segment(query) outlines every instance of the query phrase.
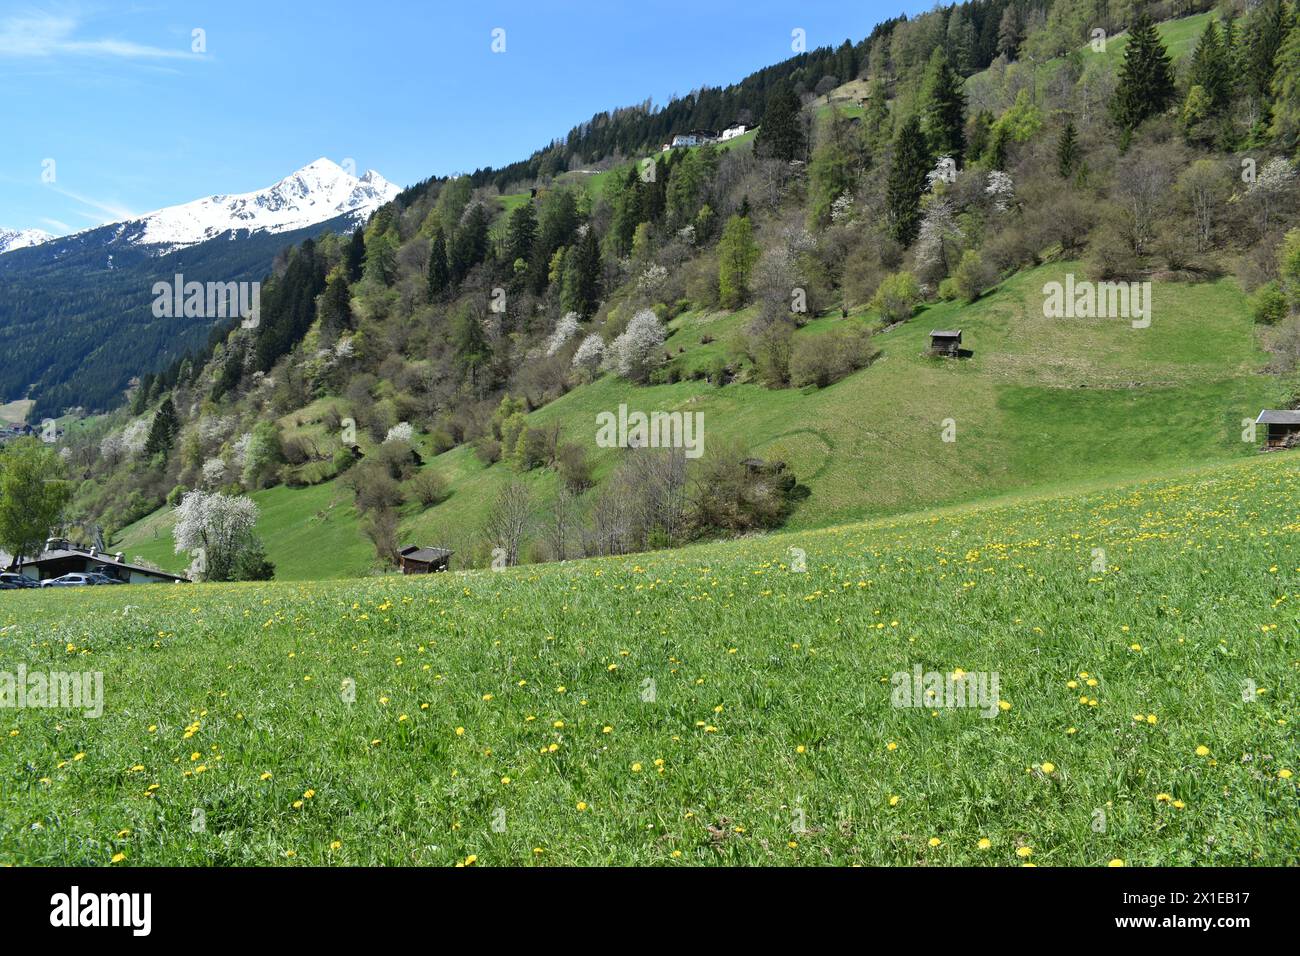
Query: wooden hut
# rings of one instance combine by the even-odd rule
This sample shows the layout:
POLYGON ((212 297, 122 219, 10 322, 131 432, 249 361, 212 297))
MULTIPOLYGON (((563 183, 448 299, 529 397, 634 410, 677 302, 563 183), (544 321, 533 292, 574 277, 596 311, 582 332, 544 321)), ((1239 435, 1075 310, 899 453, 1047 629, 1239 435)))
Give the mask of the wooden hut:
POLYGON ((404 575, 440 572, 448 571, 450 558, 454 552, 447 549, 409 545, 400 549, 398 556, 399 567, 404 575))
POLYGON ((1265 426, 1264 450, 1293 447, 1300 443, 1300 410, 1275 410, 1265 409, 1260 412, 1255 424, 1265 426))
POLYGON ((930 335, 930 355, 956 358, 960 356, 961 352, 962 332, 958 330, 931 330, 930 335))

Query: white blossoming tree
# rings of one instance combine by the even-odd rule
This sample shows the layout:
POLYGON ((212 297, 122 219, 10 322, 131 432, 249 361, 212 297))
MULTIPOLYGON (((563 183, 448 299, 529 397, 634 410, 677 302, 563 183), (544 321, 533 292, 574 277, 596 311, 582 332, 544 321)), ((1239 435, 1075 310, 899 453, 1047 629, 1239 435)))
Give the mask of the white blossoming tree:
POLYGON ((201 471, 203 485, 208 488, 213 488, 218 486, 225 480, 227 469, 224 461, 219 458, 210 458, 204 462, 201 471))
POLYGON ((558 322, 555 329, 549 339, 546 348, 546 356, 554 356, 579 330, 579 317, 577 313, 570 311, 565 314, 558 322))
POLYGON ((194 559, 190 569, 191 578, 212 581, 222 581, 248 577, 270 576, 274 569, 265 560, 260 540, 253 534, 259 511, 251 498, 190 490, 173 510, 175 521, 173 532, 175 553, 190 553, 194 559))
POLYGON ((152 423, 152 417, 136 419, 127 425, 122 434, 122 444, 128 454, 134 457, 140 456, 144 450, 152 423))
POLYGON ((605 343, 599 334, 592 333, 583 339, 574 355, 572 363, 575 368, 589 379, 594 377, 598 371, 605 357, 605 343))
POLYGON ((614 366, 620 375, 634 381, 644 381, 661 359, 661 352, 665 338, 665 332, 655 313, 649 309, 643 309, 635 314, 624 332, 611 343, 610 350, 614 366))
POLYGON ((985 192, 992 200, 995 209, 1000 212, 1006 212, 1014 198, 1015 192, 1014 181, 1010 175, 1000 170, 993 170, 988 175, 986 181, 985 192))
POLYGON ((395 441, 405 442, 410 444, 414 437, 414 428, 409 422, 400 422, 388 429, 384 439, 385 443, 395 441))

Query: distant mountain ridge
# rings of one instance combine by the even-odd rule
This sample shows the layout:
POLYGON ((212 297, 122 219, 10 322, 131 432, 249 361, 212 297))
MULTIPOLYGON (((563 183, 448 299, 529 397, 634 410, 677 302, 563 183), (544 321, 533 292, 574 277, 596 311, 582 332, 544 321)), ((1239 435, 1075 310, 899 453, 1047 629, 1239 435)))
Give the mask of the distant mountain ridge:
POLYGON ((36 229, 16 230, 0 227, 0 254, 19 249, 41 244, 55 238, 52 234, 36 229))
POLYGON ((349 233, 400 191, 374 170, 357 177, 327 159, 318 159, 263 190, 237 195, 215 195, 134 218, 39 242, 26 231, 27 242, 0 255, 0 333, 8 346, 0 374, 0 402, 30 396, 38 402, 33 415, 56 415, 71 405, 99 411, 115 405, 131 377, 160 368, 205 343, 215 322, 155 317, 151 309, 154 282, 171 280, 178 273, 203 282, 257 281, 267 276, 277 252, 321 233, 349 233))

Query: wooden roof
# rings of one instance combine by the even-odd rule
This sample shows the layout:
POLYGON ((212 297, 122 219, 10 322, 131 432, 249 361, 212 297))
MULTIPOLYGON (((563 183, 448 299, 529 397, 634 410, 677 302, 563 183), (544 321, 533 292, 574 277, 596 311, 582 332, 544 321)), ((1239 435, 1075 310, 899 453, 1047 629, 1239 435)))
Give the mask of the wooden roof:
POLYGON ((431 562, 443 558, 449 558, 455 553, 448 549, 432 547, 422 547, 410 545, 401 549, 399 553, 404 558, 421 562, 431 562))

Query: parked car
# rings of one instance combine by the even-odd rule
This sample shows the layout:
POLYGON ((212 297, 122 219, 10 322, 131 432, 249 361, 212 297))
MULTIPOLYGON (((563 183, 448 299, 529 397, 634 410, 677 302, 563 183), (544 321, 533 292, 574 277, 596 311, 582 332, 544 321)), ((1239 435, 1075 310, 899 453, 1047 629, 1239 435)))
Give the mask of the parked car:
POLYGON ((18 589, 19 586, 13 583, 6 581, 0 580, 0 590, 18 589))
POLYGON ((41 581, 41 587, 93 586, 100 583, 94 576, 84 573, 68 573, 57 578, 41 581))
POLYGON ((21 588, 39 588, 40 584, 37 580, 23 575, 11 572, 4 572, 0 574, 0 585, 6 585, 10 588, 20 589, 21 588))
POLYGON ((118 585, 126 583, 119 579, 107 574, 100 572, 88 572, 86 575, 95 579, 95 583, 103 585, 118 585))

